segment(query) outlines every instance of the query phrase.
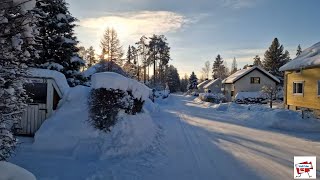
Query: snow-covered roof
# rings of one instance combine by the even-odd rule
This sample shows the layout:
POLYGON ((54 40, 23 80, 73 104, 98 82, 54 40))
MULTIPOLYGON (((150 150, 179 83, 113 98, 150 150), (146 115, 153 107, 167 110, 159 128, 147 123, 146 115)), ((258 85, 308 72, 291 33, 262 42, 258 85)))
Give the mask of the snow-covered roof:
POLYGON ((245 69, 240 70, 231 75, 224 80, 223 81, 222 83, 227 84, 231 84, 235 82, 251 72, 255 70, 259 70, 269 77, 275 81, 279 83, 280 81, 279 79, 268 72, 264 69, 258 66, 252 66, 254 67, 249 67, 245 69))
POLYGON ((280 70, 280 71, 297 70, 303 68, 320 67, 320 41, 309 48, 306 49, 297 57, 281 67, 280 70))
POLYGON ((70 87, 67 82, 65 75, 59 72, 54 70, 42 69, 30 68, 28 71, 28 75, 29 77, 40 78, 50 78, 54 79, 62 94, 64 95, 70 88, 70 87))
POLYGON ((131 91, 133 96, 136 98, 142 98, 142 100, 145 100, 149 98, 151 91, 152 90, 145 85, 133 79, 128 78, 121 75, 117 73, 111 72, 102 72, 104 73, 99 73, 93 74, 91 78, 92 82, 92 88, 97 89, 101 88, 112 89, 119 89, 123 91, 131 91))
POLYGON ((197 85, 199 86, 196 87, 200 88, 203 88, 206 84, 210 82, 210 80, 206 80, 204 81, 197 85))
POLYGON ((205 88, 203 89, 210 88, 210 86, 216 84, 217 83, 221 83, 221 79, 217 78, 219 79, 212 80, 207 84, 203 87, 205 88))

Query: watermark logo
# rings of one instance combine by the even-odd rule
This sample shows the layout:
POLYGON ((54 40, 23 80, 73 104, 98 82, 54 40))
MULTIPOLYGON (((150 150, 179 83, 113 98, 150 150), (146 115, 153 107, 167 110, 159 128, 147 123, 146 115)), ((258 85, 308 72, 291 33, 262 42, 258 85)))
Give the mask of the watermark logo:
POLYGON ((294 179, 316 179, 316 157, 314 156, 295 156, 294 159, 294 179))

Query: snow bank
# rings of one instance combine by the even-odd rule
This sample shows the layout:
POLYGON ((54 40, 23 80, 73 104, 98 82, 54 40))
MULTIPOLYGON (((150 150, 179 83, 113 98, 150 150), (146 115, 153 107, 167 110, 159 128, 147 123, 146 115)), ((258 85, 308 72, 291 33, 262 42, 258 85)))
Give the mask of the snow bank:
POLYGON ((320 66, 320 41, 309 48, 305 49, 300 55, 286 64, 280 68, 280 71, 294 70, 298 70, 301 68, 306 68, 311 67, 320 66))
POLYGON ((101 67, 102 66, 99 62, 98 64, 96 64, 92 66, 86 70, 82 72, 83 76, 89 78, 87 77, 91 77, 93 74, 97 73, 97 69, 101 67))
POLYGON ((224 101, 225 103, 225 96, 223 94, 209 93, 200 93, 199 96, 199 98, 203 101, 215 103, 219 103, 224 101))
POLYGON ((222 118, 237 124, 245 124, 261 128, 269 128, 282 130, 286 131, 303 132, 320 132, 320 120, 311 118, 302 118, 301 112, 284 109, 272 109, 264 105, 251 104, 249 105, 244 105, 233 103, 208 104, 207 102, 203 102, 197 98, 193 102, 205 108, 210 108, 218 113, 222 118))
POLYGON ((70 88, 70 87, 67 82, 66 78, 62 73, 52 70, 44 69, 40 69, 32 68, 28 70, 28 74, 30 77, 43 78, 50 78, 54 79, 57 84, 63 95, 67 93, 70 88))
POLYGON ((104 72, 102 73, 97 73, 93 75, 92 75, 91 79, 92 83, 92 88, 97 89, 101 88, 112 89, 119 89, 123 91, 131 91, 134 97, 136 98, 140 98, 143 100, 145 100, 149 98, 152 90, 143 84, 135 80, 128 78, 125 77, 117 73, 109 72, 104 72))
POLYGON ((156 135, 156 127, 151 118, 149 114, 145 114, 129 115, 123 113, 120 117, 121 118, 117 123, 111 130, 111 132, 107 137, 104 143, 102 148, 103 150, 102 154, 101 159, 105 159, 111 156, 128 155, 137 153, 151 145, 156 135))
MULTIPOLYGON (((44 123, 35 135, 33 147, 37 150, 60 152, 64 154, 69 154, 74 158, 78 158, 95 157, 99 159, 105 159, 111 156, 118 156, 138 153, 148 147, 152 146, 153 141, 157 133, 157 128, 154 122, 147 112, 134 115, 129 115, 122 113, 119 114, 120 119, 115 126, 111 128, 111 132, 107 133, 94 129, 87 121, 88 119, 88 107, 87 103, 91 88, 82 86, 78 86, 74 88, 71 88, 67 95, 62 100, 60 108, 48 119, 44 123)), ((153 112, 154 105, 153 107, 147 99, 148 107, 143 107, 153 112)))
POLYGON ((0 179, 3 180, 36 180, 35 176, 33 174, 26 170, 20 167, 10 163, 2 161, 0 161, 0 179))

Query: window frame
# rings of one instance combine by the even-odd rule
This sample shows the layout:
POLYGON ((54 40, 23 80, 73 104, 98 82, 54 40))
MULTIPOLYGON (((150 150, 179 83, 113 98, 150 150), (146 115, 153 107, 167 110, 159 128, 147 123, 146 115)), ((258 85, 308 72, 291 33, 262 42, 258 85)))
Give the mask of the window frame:
POLYGON ((293 87, 292 91, 293 95, 302 96, 304 95, 304 88, 305 84, 304 81, 294 81, 293 83, 293 87), (297 88, 296 84, 302 84, 302 92, 300 93, 294 92, 298 89, 295 88, 297 88))
POLYGON ((317 81, 318 83, 317 82, 318 86, 318 91, 317 94, 319 98, 320 96, 320 80, 317 81))
POLYGON ((261 78, 259 77, 250 77, 250 84, 261 84, 261 78), (255 78, 258 78, 259 80, 259 82, 257 83, 255 83, 255 78))

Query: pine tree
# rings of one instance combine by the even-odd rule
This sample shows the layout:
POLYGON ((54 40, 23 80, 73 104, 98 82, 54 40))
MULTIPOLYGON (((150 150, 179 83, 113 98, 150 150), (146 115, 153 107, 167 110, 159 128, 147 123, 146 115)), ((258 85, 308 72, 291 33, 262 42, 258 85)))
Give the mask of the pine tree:
POLYGON ((123 54, 122 47, 118 38, 118 36, 116 30, 112 28, 107 28, 104 33, 103 38, 101 41, 101 48, 103 49, 102 56, 104 60, 108 61, 112 61, 119 65, 120 66, 122 66, 123 62, 123 58, 122 60, 123 54))
MULTIPOLYGON (((148 39, 144 36, 143 35, 137 43, 136 42, 137 47, 138 55, 140 55, 143 68, 143 74, 144 72, 143 76, 144 82, 145 84, 147 80, 147 66, 149 70, 150 60, 149 62, 147 57, 148 51, 148 45, 146 41, 148 39)), ((148 75, 149 77, 149 74, 148 75)))
POLYGON ((234 57, 232 64, 231 70, 231 74, 232 74, 238 71, 236 58, 234 57))
POLYGON ((281 77, 283 76, 283 72, 281 72, 280 73, 279 68, 285 64, 290 60, 290 56, 288 51, 283 52, 284 50, 283 45, 282 44, 281 46, 277 38, 275 38, 272 43, 268 50, 265 52, 263 64, 264 68, 272 74, 276 76, 281 77))
POLYGON ((15 148, 17 142, 14 133, 18 130, 22 115, 26 107, 27 96, 23 88, 23 84, 26 80, 25 79, 27 72, 28 65, 32 65, 32 59, 34 51, 33 44, 33 32, 30 24, 32 22, 30 9, 26 9, 24 6, 26 2, 19 3, 11 1, 4 2, 1 2, 0 21, 0 97, 0 161, 8 160, 15 148))
POLYGON ((78 42, 74 34, 75 21, 76 23, 77 19, 72 16, 68 9, 68 4, 63 0, 37 0, 36 4, 36 8, 34 10, 37 18, 37 25, 39 33, 36 39, 37 44, 38 44, 37 48, 39 52, 39 56, 37 59, 37 63, 38 67, 55 70, 62 72, 66 77, 70 85, 74 86, 81 83, 82 78, 80 74, 80 68, 86 64, 78 55, 79 50, 77 47, 78 42))
POLYGON ((198 87, 198 79, 194 72, 193 71, 189 78, 188 85, 187 89, 190 90, 194 90, 198 89, 197 85, 198 87))
POLYGON ((160 86, 161 85, 163 77, 163 70, 165 70, 164 68, 168 63, 170 59, 170 47, 168 46, 167 39, 162 35, 154 35, 148 39, 150 39, 148 46, 149 51, 148 52, 148 57, 149 61, 153 64, 154 73, 153 78, 153 84, 155 87, 157 83, 156 80, 157 78, 160 82, 160 86), (156 69, 158 61, 159 63, 159 68, 158 70, 156 69), (158 76, 157 74, 158 72, 158 76))
POLYGON ((218 78, 223 79, 227 77, 226 68, 223 63, 224 63, 224 62, 221 56, 218 54, 213 64, 213 69, 212 73, 213 79, 217 79, 218 78))
POLYGON ((300 45, 300 43, 297 48, 297 52, 296 55, 297 57, 302 53, 302 49, 300 45))
POLYGON ((171 65, 167 68, 166 72, 167 70, 166 77, 166 82, 170 90, 170 92, 175 92, 180 91, 180 79, 179 74, 176 68, 172 65, 171 65))
POLYGON ((253 66, 254 64, 254 66, 258 66, 262 67, 261 57, 260 59, 259 55, 256 55, 254 58, 253 66))

